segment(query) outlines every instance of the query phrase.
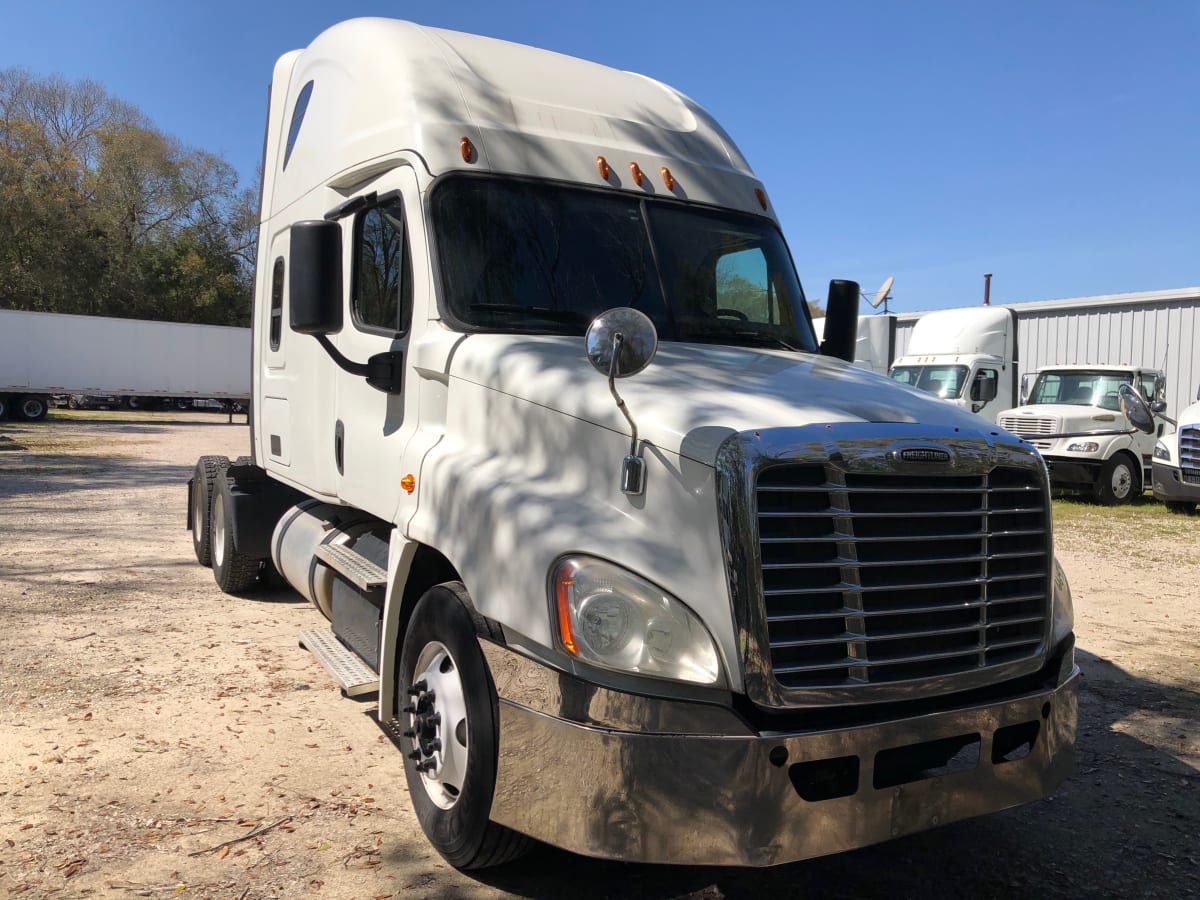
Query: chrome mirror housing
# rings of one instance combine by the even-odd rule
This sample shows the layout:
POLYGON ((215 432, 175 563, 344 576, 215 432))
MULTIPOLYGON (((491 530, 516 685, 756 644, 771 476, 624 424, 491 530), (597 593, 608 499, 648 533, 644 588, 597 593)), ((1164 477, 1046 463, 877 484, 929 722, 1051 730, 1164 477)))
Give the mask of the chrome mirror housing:
POLYGON ((593 366, 603 375, 615 378, 627 377, 641 372, 654 359, 658 346, 657 333, 652 321, 644 314, 627 306, 604 311, 591 322, 585 337, 586 354, 593 366))

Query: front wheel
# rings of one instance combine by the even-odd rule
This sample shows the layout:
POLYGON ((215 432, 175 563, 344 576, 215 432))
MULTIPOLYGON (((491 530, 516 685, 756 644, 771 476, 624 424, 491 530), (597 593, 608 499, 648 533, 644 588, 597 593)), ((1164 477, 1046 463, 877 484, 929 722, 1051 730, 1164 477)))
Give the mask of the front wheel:
POLYGON ((1129 503, 1141 492, 1141 479, 1131 459, 1123 453, 1118 453, 1103 464, 1095 489, 1097 501, 1105 505, 1117 505, 1129 503))
POLYGON ((533 842, 527 837, 489 820, 498 762, 498 710, 494 684, 477 640, 466 589, 456 581, 428 589, 415 607, 402 646, 397 688, 398 702, 406 704, 397 716, 403 727, 404 766, 410 795, 420 824, 431 844, 450 864, 460 869, 476 869, 503 864, 526 852, 533 842))
POLYGON ((1168 511, 1172 513, 1185 515, 1190 514, 1197 508, 1197 503, 1190 501, 1166 501, 1165 506, 1168 511))

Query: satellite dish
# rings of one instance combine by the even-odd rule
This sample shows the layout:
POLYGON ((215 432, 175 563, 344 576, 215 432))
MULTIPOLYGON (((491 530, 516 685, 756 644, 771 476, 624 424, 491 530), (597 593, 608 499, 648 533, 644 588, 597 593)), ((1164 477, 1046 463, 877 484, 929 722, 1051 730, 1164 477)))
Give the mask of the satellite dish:
POLYGON ((882 304, 886 303, 891 288, 894 282, 894 276, 889 276, 883 283, 872 299, 868 301, 873 308, 877 308, 882 304))

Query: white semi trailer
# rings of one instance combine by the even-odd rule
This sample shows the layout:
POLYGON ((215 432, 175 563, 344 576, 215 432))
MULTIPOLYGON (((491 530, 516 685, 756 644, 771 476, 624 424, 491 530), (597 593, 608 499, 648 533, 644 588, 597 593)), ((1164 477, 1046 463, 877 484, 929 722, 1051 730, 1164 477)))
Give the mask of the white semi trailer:
POLYGON ((248 399, 250 392, 251 329, 10 310, 0 310, 0 420, 8 415, 35 422, 45 417, 53 395, 99 395, 140 399, 152 397, 248 399))
POLYGON ((824 341, 818 345, 789 253, 764 188, 718 123, 683 94, 642 76, 527 47, 387 19, 342 22, 276 63, 270 93, 254 320, 252 453, 244 458, 201 457, 189 488, 189 514, 196 553, 226 592, 253 591, 273 567, 332 622, 301 637, 351 695, 377 691, 379 723, 397 744, 417 816, 430 842, 455 867, 483 867, 515 857, 535 838, 587 855, 636 861, 765 866, 848 849, 1047 797, 1072 767, 1077 685, 1069 588, 1053 557, 1049 487, 1036 451, 977 417, 852 365, 859 286, 831 283, 824 341))

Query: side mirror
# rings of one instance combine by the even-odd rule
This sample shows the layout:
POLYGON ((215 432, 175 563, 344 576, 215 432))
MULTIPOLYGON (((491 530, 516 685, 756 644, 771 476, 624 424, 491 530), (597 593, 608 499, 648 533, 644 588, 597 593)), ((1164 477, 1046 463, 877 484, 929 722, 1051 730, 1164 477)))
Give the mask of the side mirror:
POLYGON ((997 395, 997 379, 983 377, 982 373, 976 377, 972 387, 971 394, 971 400, 985 403, 994 400, 997 395))
POLYGON ((1028 373, 1022 376, 1021 381, 1019 405, 1025 405, 1029 396, 1033 378, 1033 373, 1028 373))
POLYGON ((585 339, 586 353, 590 362, 602 374, 611 378, 627 377, 641 372, 654 358, 658 345, 657 332, 651 320, 641 312, 627 307, 609 309, 595 318, 589 327, 585 339))
POLYGON ((1154 400, 1149 405, 1150 411, 1156 415, 1166 412, 1167 402, 1160 400, 1154 400))
POLYGON ((855 281, 834 279, 830 281, 824 327, 824 337, 820 346, 820 352, 824 355, 836 357, 852 363, 855 359, 860 292, 860 285, 855 281))
POLYGON ((321 220, 296 222, 290 229, 289 278, 290 327, 295 332, 313 335, 337 334, 343 326, 341 228, 337 222, 321 220))
POLYGON ((1119 393, 1119 402, 1122 412, 1134 428, 1144 433, 1149 434, 1153 433, 1155 429, 1153 414, 1150 407, 1137 391, 1127 384, 1121 384, 1118 389, 1119 393))

